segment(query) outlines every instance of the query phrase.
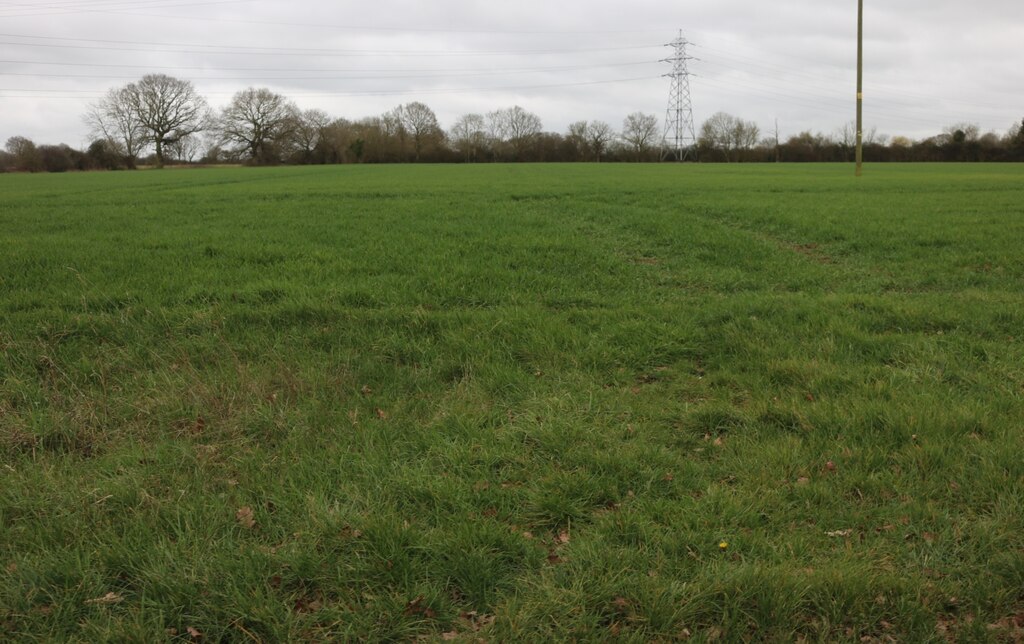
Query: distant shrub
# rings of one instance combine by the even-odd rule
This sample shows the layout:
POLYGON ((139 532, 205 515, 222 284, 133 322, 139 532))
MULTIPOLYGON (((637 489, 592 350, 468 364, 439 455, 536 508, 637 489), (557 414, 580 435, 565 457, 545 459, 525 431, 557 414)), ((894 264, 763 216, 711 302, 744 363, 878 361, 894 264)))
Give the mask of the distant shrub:
POLYGON ((76 168, 76 153, 69 146, 61 144, 62 145, 43 145, 38 147, 38 151, 41 162, 42 170, 55 173, 66 172, 76 168))

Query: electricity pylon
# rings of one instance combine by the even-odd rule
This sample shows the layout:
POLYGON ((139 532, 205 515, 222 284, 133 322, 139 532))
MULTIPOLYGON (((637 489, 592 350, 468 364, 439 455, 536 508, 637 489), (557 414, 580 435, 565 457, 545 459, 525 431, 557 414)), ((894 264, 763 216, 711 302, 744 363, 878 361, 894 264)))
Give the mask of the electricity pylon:
POLYGON ((673 69, 671 73, 665 75, 672 80, 662 144, 663 150, 662 161, 671 157, 678 161, 684 161, 695 155, 696 140, 690 88, 688 62, 695 59, 687 54, 687 49, 690 44, 685 38, 680 30, 678 38, 668 45, 674 48, 674 55, 662 61, 672 63, 673 69))

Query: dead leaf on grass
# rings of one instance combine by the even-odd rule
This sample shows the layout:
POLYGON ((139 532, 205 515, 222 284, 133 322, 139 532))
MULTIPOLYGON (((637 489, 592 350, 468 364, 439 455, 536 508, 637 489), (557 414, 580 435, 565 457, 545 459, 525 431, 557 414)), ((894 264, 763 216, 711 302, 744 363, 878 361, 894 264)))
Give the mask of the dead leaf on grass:
POLYGON ((478 632, 494 623, 497 618, 493 615, 481 615, 476 611, 469 611, 460 614, 460 618, 468 628, 474 632, 478 632))
POLYGON ((1010 636, 1008 640, 1016 642, 1024 641, 1024 611, 1002 619, 987 626, 990 631, 1002 631, 1010 636))
POLYGON ((254 513, 251 507, 245 506, 236 511, 236 519, 240 526, 247 529, 253 529, 256 524, 254 513))
POLYGON ((110 605, 122 602, 125 599, 120 595, 113 592, 109 592, 102 597, 84 601, 86 604, 95 605, 110 605))
POLYGON ((383 410, 379 408, 378 407, 375 411, 375 412, 377 416, 380 420, 385 420, 389 417, 388 413, 383 410))
POLYGON ((203 639, 204 636, 202 632, 197 629, 193 627, 189 626, 186 630, 190 638, 195 641, 199 641, 203 639))
POLYGON ((408 603, 404 611, 405 615, 410 616, 420 615, 429 619, 436 617, 436 612, 428 606, 424 606, 423 603, 425 599, 423 595, 419 595, 408 603))
POLYGON ((319 612, 323 606, 322 601, 318 598, 314 596, 303 596, 296 600, 293 608, 294 612, 301 614, 307 614, 319 612))

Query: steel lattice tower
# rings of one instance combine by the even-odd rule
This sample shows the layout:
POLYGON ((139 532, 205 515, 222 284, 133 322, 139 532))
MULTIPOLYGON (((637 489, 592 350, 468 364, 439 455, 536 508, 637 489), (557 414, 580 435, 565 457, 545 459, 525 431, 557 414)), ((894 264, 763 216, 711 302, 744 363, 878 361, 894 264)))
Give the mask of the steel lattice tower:
POLYGON ((662 161, 671 157, 678 161, 685 161, 693 156, 696 143, 690 85, 690 73, 688 69, 688 61, 695 59, 687 54, 687 49, 690 44, 680 31, 677 39, 667 45, 674 48, 674 55, 662 61, 674 64, 672 74, 665 74, 672 80, 662 144, 663 148, 662 161))

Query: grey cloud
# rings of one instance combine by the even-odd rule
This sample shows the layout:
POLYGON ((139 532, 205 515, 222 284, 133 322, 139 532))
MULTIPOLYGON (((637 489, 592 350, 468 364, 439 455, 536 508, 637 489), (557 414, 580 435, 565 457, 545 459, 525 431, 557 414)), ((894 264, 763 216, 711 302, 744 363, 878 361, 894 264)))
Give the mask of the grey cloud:
MULTIPOLYGON (((224 104, 233 92, 248 86, 267 86, 292 96, 301 107, 318 107, 348 119, 377 114, 402 102, 421 100, 432 106, 446 126, 463 113, 520 104, 541 115, 548 130, 561 131, 574 119, 600 119, 618 126, 626 114, 639 110, 663 115, 668 89, 663 47, 681 27, 694 43, 694 107, 697 121, 724 110, 771 129, 778 118, 783 136, 807 129, 829 133, 853 118, 856 3, 818 0, 785 0, 774 3, 739 0, 713 2, 637 0, 631 3, 580 0, 496 2, 340 2, 324 0, 264 1, 200 4, 186 0, 119 2, 112 0, 0 1, 1 42, 0 58, 0 140, 19 133, 46 142, 84 143, 86 132, 79 118, 91 98, 152 70, 192 80, 216 107, 224 104), (168 47, 23 38, 11 35, 181 44, 168 47), (271 48, 247 56, 210 46, 271 48), (376 70, 370 72, 296 70, 376 70)), ((973 3, 915 0, 867 2, 866 119, 881 132, 923 138, 951 123, 967 120, 1001 132, 1024 116, 1018 88, 1024 86, 1020 43, 1024 42, 1024 10, 1018 0, 979 0, 973 3)))

